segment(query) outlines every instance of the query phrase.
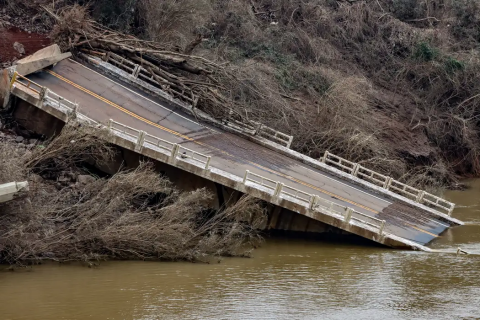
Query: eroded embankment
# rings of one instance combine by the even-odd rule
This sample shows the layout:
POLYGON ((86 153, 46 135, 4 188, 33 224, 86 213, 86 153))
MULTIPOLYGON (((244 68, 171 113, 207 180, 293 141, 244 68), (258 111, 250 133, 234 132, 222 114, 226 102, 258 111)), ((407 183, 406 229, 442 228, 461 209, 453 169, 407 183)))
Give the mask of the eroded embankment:
POLYGON ((60 134, 51 141, 45 141, 13 135, 14 131, 8 123, 0 135, 0 182, 29 180, 30 190, 27 198, 9 202, 0 207, 0 263, 18 264, 27 263, 37 263, 43 260, 67 261, 72 260, 122 259, 203 261, 216 256, 245 256, 261 239, 255 228, 264 220, 263 210, 256 201, 248 197, 241 198, 236 204, 217 210, 212 209, 211 202, 212 196, 204 188, 189 192, 180 192, 164 177, 155 172, 150 164, 142 163, 137 169, 121 171, 114 175, 101 177, 93 174, 96 164, 106 163, 114 156, 116 149, 91 134, 90 129, 74 123, 68 123, 60 134))
POLYGON ((41 34, 25 31, 11 26, 7 28, 0 28, 0 67, 8 67, 11 63, 24 57, 32 54, 41 49, 51 44, 51 40, 47 38, 47 36, 41 34))

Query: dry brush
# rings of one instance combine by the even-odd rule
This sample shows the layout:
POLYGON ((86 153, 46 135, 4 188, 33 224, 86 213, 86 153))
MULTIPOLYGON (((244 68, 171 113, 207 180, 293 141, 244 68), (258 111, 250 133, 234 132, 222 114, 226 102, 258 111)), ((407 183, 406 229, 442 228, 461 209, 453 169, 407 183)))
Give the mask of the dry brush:
MULTIPOLYGON (((237 202, 219 210, 213 210, 209 205, 212 195, 203 188, 190 192, 180 192, 164 177, 155 172, 150 164, 142 163, 136 169, 120 171, 113 176, 82 181, 73 179, 71 183, 59 186, 60 176, 78 176, 86 162, 109 160, 115 151, 106 142, 97 139, 90 128, 68 123, 61 133, 51 141, 26 154, 12 152, 16 147, 4 142, 0 143, 0 155, 6 169, 15 174, 16 179, 29 179, 31 187, 28 199, 10 202, 0 207, 0 262, 13 264, 37 263, 45 260, 68 261, 83 261, 109 259, 172 260, 206 261, 215 256, 246 256, 261 240, 258 229, 264 218, 264 210, 254 198, 244 197, 237 202)), ((6 175, 3 169, 0 175, 3 181, 6 175)))

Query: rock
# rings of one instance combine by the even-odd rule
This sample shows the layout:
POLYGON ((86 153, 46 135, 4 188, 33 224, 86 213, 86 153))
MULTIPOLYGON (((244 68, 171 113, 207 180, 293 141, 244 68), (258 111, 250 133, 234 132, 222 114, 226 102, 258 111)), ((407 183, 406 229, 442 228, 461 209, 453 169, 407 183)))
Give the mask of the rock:
POLYGON ((25 50, 24 46, 20 43, 19 42, 15 42, 13 45, 13 48, 18 52, 23 55, 24 53, 25 55, 25 50))
POLYGON ((87 175, 80 175, 77 177, 77 181, 81 184, 86 185, 95 182, 96 180, 93 176, 87 175))
POLYGON ((69 177, 61 176, 56 180, 61 183, 65 183, 70 182, 70 178, 69 177))
POLYGON ((35 174, 31 174, 29 177, 29 180, 34 183, 39 183, 43 182, 44 179, 39 175, 35 174))
POLYGON ((24 138, 22 136, 18 136, 15 138, 15 142, 20 143, 24 141, 24 138))

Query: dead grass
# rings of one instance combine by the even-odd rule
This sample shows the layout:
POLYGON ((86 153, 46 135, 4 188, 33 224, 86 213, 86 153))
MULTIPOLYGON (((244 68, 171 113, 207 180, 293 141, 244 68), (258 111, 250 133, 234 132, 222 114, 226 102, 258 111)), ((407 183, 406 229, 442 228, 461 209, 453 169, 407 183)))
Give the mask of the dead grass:
MULTIPOLYGON (((128 25, 112 24, 123 31, 134 31, 138 36, 159 42, 166 49, 182 52, 201 35, 203 41, 194 48, 193 55, 214 61, 222 71, 209 75, 217 84, 208 88, 200 85, 187 88, 199 98, 197 106, 218 118, 234 117, 245 120, 256 120, 295 136, 293 149, 317 158, 327 149, 349 159, 360 162, 393 177, 415 181, 419 187, 423 182, 436 185, 435 180, 447 184, 454 182, 457 175, 465 176, 479 173, 477 155, 479 132, 477 122, 480 84, 476 81, 480 67, 478 56, 480 9, 476 1, 466 0, 429 1, 393 0, 364 1, 262 0, 203 1, 185 0, 158 3, 147 0, 142 0, 134 11, 125 7, 112 9, 110 21, 118 20, 118 13, 137 12, 125 18, 128 25), (428 61, 420 59, 416 53, 422 43, 437 51, 439 55, 428 61), (413 172, 430 172, 428 179, 412 180, 406 176, 413 172), (397 129, 396 142, 384 133, 385 128, 397 129), (414 144, 425 139, 429 145, 414 144), (440 162, 442 170, 433 170, 440 162)), ((102 20, 108 13, 108 0, 97 0, 90 4, 94 15, 102 8, 102 20)), ((68 24, 59 27, 67 33, 70 28, 68 24)), ((171 72, 171 66, 167 62, 162 68, 171 72)), ((196 82, 200 77, 188 75, 196 82)), ((181 72, 174 76, 187 76, 181 72)))
POLYGON ((247 256, 253 247, 262 242, 257 230, 265 218, 263 209, 254 198, 245 197, 227 208, 215 210, 209 207, 211 196, 204 188, 189 192, 180 192, 165 178, 156 173, 148 163, 142 163, 135 170, 121 171, 109 178, 100 178, 88 183, 77 182, 58 189, 57 177, 65 170, 77 172, 85 161, 93 159, 104 161, 112 156, 113 151, 109 146, 92 135, 89 128, 79 127, 74 124, 67 124, 59 136, 27 156, 14 151, 16 146, 0 144, 0 159, 5 165, 0 172, 0 178, 12 180, 13 176, 5 177, 6 170, 16 176, 18 180, 29 179, 31 185, 28 201, 12 201, 0 207, 0 262, 14 264, 37 263, 43 260, 70 261, 81 261, 114 259, 207 261, 213 257, 224 256, 247 256))

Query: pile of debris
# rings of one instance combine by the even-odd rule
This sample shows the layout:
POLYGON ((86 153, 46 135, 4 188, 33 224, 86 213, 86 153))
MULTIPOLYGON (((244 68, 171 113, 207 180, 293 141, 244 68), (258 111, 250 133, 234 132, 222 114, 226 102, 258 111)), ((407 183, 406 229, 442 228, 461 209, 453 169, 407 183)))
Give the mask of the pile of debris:
POLYGON ((201 43, 202 38, 198 37, 182 52, 176 52, 168 50, 158 43, 144 40, 109 29, 90 19, 85 7, 76 5, 62 8, 56 11, 48 7, 43 7, 56 22, 51 35, 53 41, 61 47, 63 51, 71 51, 74 55, 83 52, 103 57, 110 53, 113 53, 140 65, 150 73, 162 89, 178 99, 201 109, 216 118, 232 118, 240 120, 246 115, 239 112, 241 107, 237 105, 230 92, 232 85, 242 85, 236 77, 224 64, 220 64, 199 56, 190 55, 194 48, 201 43))

